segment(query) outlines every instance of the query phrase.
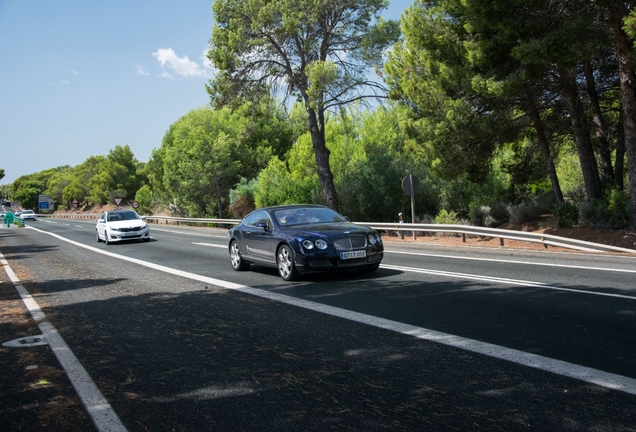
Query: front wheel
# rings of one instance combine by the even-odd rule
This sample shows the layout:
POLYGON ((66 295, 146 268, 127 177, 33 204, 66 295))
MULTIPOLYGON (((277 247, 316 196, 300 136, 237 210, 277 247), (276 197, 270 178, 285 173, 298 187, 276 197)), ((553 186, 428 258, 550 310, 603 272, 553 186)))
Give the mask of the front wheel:
POLYGON ((99 236, 99 233, 96 229, 96 239, 98 243, 102 241, 101 240, 99 236))
POLYGON ((296 280, 300 277, 295 265, 293 254, 290 248, 286 245, 282 245, 279 249, 277 255, 277 259, 278 269, 279 273, 283 280, 287 281, 291 281, 296 280))
POLYGON ((230 258, 232 267, 236 271, 245 271, 250 267, 250 263, 246 261, 241 257, 238 243, 234 239, 230 246, 230 258))

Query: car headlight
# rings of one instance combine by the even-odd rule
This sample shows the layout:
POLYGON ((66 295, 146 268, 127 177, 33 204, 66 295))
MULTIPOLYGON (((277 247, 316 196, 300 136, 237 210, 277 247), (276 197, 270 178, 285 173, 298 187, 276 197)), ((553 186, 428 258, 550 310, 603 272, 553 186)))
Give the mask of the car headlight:
POLYGON ((317 248, 323 250, 327 248, 328 247, 328 243, 325 240, 319 239, 315 242, 317 248))
POLYGON ((381 243, 381 237, 376 233, 368 235, 369 242, 372 246, 373 245, 381 243))
POLYGON ((314 242, 307 240, 302 241, 302 245, 305 249, 310 250, 316 247, 321 250, 323 250, 327 248, 328 247, 328 243, 324 240, 323 239, 319 239, 314 242))

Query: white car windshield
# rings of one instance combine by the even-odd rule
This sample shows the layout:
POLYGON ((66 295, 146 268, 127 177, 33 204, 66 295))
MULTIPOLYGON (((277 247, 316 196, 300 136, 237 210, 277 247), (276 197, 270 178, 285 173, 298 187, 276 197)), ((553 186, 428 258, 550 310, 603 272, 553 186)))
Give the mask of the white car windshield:
POLYGON ((112 222, 130 220, 136 220, 141 218, 134 212, 122 212, 120 213, 112 213, 108 214, 107 219, 108 222, 112 222))

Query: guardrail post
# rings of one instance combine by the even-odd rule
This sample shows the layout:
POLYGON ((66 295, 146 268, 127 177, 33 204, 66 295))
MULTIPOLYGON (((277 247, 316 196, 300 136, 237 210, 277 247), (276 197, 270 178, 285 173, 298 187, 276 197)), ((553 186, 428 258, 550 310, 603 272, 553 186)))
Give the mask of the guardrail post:
POLYGON ((461 235, 462 242, 465 243, 466 241, 466 235, 467 234, 463 233, 461 235))
POLYGON ((500 238, 500 246, 504 246, 504 238, 500 238))

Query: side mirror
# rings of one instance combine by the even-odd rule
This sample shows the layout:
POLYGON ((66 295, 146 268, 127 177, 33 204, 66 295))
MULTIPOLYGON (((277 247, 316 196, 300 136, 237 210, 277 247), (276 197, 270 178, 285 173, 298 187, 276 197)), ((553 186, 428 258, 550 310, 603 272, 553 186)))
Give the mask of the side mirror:
POLYGON ((98 221, 98 223, 104 223, 104 219, 101 219, 101 217, 98 221))
POLYGON ((265 222, 261 222, 256 224, 256 227, 261 228, 263 228, 265 232, 266 231, 268 230, 268 227, 266 223, 265 222))

